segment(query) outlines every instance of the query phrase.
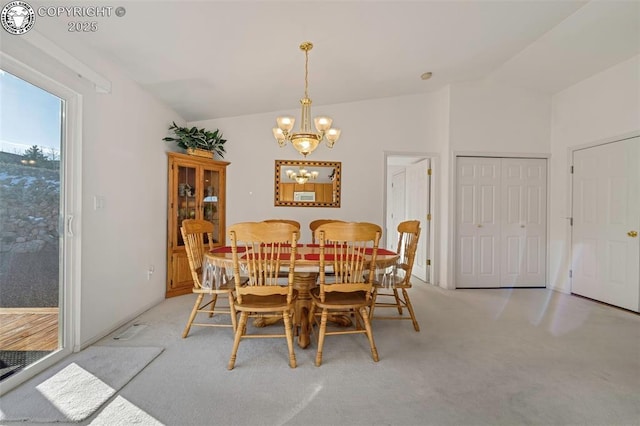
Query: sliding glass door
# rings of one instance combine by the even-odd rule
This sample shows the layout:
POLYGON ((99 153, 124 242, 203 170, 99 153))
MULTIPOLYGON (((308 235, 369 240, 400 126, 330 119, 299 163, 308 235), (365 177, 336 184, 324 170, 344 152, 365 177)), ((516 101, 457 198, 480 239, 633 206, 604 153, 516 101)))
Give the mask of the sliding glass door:
POLYGON ((72 94, 45 77, 4 57, 0 74, 0 350, 0 386, 3 394, 14 383, 18 383, 38 372, 70 352, 72 348, 73 296, 72 288, 73 248, 73 197, 66 197, 74 193, 70 179, 73 175, 72 147, 67 145, 70 137, 69 112, 75 110, 76 100, 72 94))

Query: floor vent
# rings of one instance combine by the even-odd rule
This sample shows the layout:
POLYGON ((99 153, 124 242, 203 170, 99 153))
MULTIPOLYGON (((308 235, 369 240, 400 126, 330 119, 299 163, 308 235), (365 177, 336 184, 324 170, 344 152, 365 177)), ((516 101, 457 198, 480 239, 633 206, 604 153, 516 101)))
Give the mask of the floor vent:
POLYGON ((144 324, 133 324, 121 333, 114 337, 113 339, 116 340, 129 340, 136 336, 142 330, 148 326, 144 324))

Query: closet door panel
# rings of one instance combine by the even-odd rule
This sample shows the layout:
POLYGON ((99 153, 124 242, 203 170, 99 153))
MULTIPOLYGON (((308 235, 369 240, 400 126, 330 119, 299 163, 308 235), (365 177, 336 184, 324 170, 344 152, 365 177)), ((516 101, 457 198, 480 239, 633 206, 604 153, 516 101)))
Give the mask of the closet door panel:
POLYGON ((499 287, 500 283, 499 253, 500 194, 500 175, 501 171, 499 159, 489 158, 470 158, 460 157, 457 164, 457 230, 456 287, 481 288, 499 287))
POLYGON ((503 221, 501 227, 501 287, 519 287, 546 286, 546 160, 534 159, 502 158, 501 162, 502 166, 502 177, 501 184, 503 199, 503 221))

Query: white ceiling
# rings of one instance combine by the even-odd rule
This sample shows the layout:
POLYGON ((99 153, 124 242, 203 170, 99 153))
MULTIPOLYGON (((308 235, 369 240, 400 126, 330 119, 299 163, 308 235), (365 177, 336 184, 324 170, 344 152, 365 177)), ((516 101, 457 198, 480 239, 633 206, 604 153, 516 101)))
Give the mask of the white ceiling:
MULTIPOLYGON (((309 94, 315 106, 429 92, 451 83, 486 78, 550 93, 555 93, 587 77, 640 53, 640 1, 605 0, 592 2, 563 0, 533 1, 328 1, 139 1, 73 2, 73 5, 126 7, 126 16, 96 19, 99 31, 86 33, 68 32, 70 18, 37 17, 34 29, 73 54, 87 48, 119 65, 129 77, 177 111, 187 121, 236 116, 297 108, 304 89, 304 55, 297 46, 307 40, 315 43, 309 59, 309 94), (421 81, 420 74, 433 71, 433 79, 421 81)), ((69 3, 32 1, 34 8, 69 3)))

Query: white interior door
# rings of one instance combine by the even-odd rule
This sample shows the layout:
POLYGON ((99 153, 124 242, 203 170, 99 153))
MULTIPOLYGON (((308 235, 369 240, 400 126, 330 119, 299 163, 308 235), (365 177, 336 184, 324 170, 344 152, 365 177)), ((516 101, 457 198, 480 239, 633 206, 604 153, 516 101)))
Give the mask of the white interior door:
POLYGON ((421 234, 416 252, 412 274, 423 281, 428 281, 428 270, 427 266, 428 252, 428 229, 429 223, 427 222, 429 193, 428 171, 430 167, 430 159, 426 159, 406 167, 407 180, 406 186, 407 200, 407 213, 406 220, 420 220, 421 234))
POLYGON ((406 201, 405 192, 406 174, 404 169, 392 175, 391 200, 391 225, 387 230, 387 236, 386 240, 387 248, 391 250, 396 250, 397 248, 398 235, 397 228, 400 223, 405 220, 406 214, 406 201))
POLYGON ((500 263, 499 259, 500 227, 501 164, 499 158, 459 157, 457 163, 457 201, 456 288, 487 288, 500 286, 500 263))
POLYGON ((640 232, 640 137, 575 151, 573 155, 573 188, 572 277, 571 286, 573 293, 638 312, 640 311, 640 282, 639 271, 640 257, 638 232, 640 232))
POLYGON ((501 241, 500 245, 501 255, 501 277, 500 286, 505 287, 521 287, 546 286, 546 185, 546 160, 538 159, 502 158, 501 162, 502 166, 501 191, 501 241))

